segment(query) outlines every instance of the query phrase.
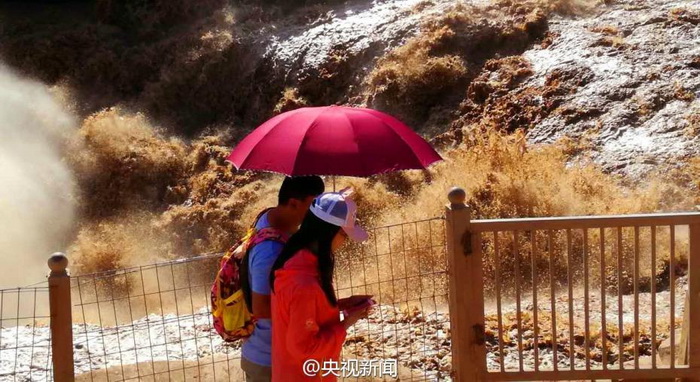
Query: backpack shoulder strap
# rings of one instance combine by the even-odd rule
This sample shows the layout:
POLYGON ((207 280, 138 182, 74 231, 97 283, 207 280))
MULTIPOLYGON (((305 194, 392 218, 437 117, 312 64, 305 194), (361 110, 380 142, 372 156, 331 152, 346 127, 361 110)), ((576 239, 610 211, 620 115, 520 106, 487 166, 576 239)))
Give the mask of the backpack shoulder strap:
POLYGON ((228 261, 240 246, 243 250, 237 255, 241 259, 248 250, 259 231, 255 228, 258 222, 263 215, 274 208, 266 208, 258 214, 242 239, 237 242, 225 253, 223 257, 224 261, 228 261))
POLYGON ((273 241, 285 244, 289 238, 288 234, 274 228, 268 227, 256 231, 248 241, 246 246, 245 253, 241 261, 242 267, 241 266, 242 274, 241 283, 245 301, 252 314, 252 291, 250 285, 248 270, 248 264, 251 253, 251 251, 256 245, 266 241, 273 241))
POLYGON ((248 247, 249 251, 252 247, 265 241, 274 241, 282 243, 282 244, 286 243, 289 238, 289 234, 286 233, 274 228, 269 227, 258 230, 250 240, 248 247))
POLYGON ((262 217, 265 214, 273 209, 273 207, 269 207, 261 211, 256 217, 250 227, 251 229, 255 229, 256 226, 258 222, 262 217))

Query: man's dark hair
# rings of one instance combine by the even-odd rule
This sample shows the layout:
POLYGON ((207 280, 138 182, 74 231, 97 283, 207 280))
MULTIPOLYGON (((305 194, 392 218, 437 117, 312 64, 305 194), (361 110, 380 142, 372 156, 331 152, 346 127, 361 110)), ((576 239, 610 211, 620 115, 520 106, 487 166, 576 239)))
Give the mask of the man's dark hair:
POLYGON ((286 177, 283 182, 278 195, 278 205, 286 205, 290 199, 294 199, 303 200, 310 196, 317 196, 324 192, 325 188, 323 180, 318 176, 300 176, 296 177, 286 177))

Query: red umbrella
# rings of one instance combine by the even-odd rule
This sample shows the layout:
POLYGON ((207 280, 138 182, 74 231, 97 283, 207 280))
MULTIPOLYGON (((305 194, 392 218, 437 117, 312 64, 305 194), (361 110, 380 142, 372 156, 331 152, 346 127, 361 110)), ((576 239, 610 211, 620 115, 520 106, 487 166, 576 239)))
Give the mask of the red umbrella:
POLYGON ((309 175, 331 175, 364 177, 387 172, 408 169, 423 169, 442 158, 425 140, 396 118, 372 109, 335 106, 301 108, 281 114, 265 122, 240 142, 227 159, 239 169, 270 171, 292 176, 309 175))

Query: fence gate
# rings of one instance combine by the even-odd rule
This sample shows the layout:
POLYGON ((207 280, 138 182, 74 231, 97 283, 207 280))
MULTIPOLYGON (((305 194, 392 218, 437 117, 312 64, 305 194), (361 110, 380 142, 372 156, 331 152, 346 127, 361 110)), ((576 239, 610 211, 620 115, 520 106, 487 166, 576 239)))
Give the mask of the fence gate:
POLYGON ((450 315, 452 328, 453 376, 459 381, 515 381, 608 379, 641 380, 680 378, 686 381, 700 381, 700 213, 492 220, 471 220, 463 191, 455 188, 449 195, 450 203, 446 209, 447 246, 449 263, 450 315))

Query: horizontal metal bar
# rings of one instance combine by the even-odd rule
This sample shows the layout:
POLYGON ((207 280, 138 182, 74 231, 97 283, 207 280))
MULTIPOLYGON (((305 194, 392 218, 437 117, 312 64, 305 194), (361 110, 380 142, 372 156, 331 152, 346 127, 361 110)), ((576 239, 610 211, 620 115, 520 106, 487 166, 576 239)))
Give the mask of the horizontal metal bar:
MULTIPOLYGON (((45 319, 51 318, 51 316, 47 315, 45 316, 32 316, 20 317, 4 318, 0 317, 0 322, 5 321, 18 321, 16 320, 24 321, 28 320, 45 319)), ((47 327, 45 326, 34 326, 37 327, 47 327)), ((24 325, 19 325, 22 326, 26 326, 24 325)), ((2 328, 5 329, 7 328, 2 328)))
MULTIPOLYGON (((168 374, 169 379, 173 379, 171 374, 178 372, 183 372, 195 369, 209 368, 216 364, 228 363, 233 360, 237 360, 241 358, 240 354, 236 356, 230 356, 228 353, 226 358, 222 357, 221 359, 194 365, 174 368, 171 368, 167 370, 145 374, 138 372, 138 376, 128 377, 115 377, 124 379, 115 379, 121 381, 141 380, 142 378, 149 377, 155 377, 168 374)), ((78 374, 82 376, 88 373, 92 373, 96 376, 103 373, 106 375, 119 375, 119 365, 104 367, 87 372, 78 374)), ((171 359, 173 360, 152 361, 151 364, 166 363, 173 365, 182 364, 182 360, 171 359)), ((98 380, 103 380, 104 378, 96 378, 98 380)), ((143 368, 148 367, 146 364, 143 368)), ((126 364, 122 366, 127 366, 126 364)))
MULTIPOLYGON (((231 356, 226 353, 227 357, 199 364, 194 364, 190 366, 183 366, 157 372, 153 372, 145 374, 139 369, 133 369, 129 374, 137 373, 137 376, 128 377, 124 376, 120 376, 120 365, 115 365, 107 367, 105 366, 85 372, 79 373, 75 376, 83 376, 92 373, 96 380, 104 380, 105 377, 97 378, 104 374, 107 380, 127 381, 140 380, 146 377, 155 377, 165 375, 169 375, 169 380, 172 379, 172 374, 177 372, 182 373, 195 369, 207 369, 217 364, 228 363, 233 360, 237 360, 241 358, 240 354, 235 356, 231 356), (120 379, 108 379, 113 378, 122 378, 120 379)), ((156 364, 162 363, 176 366, 181 365, 183 360, 175 359, 170 360, 151 361, 151 368, 156 364)), ((14 373, 8 374, 0 374, 0 376, 14 375, 14 373)), ((134 367, 134 364, 130 365, 123 364, 124 367, 129 366, 134 367)), ((147 365, 142 366, 143 369, 149 366, 147 365)), ((44 371, 49 369, 42 369, 39 371, 44 371)))
POLYGON ((86 278, 93 279, 100 279, 121 276, 128 273, 132 273, 147 270, 157 270, 165 267, 190 263, 198 261, 202 261, 214 259, 221 257, 226 253, 224 252, 219 252, 215 253, 211 253, 198 256, 185 258, 157 263, 118 269, 86 274, 71 275, 73 279, 82 279, 86 278))
POLYGON ((486 372, 481 375, 484 380, 497 381, 531 381, 554 380, 580 380, 603 379, 643 379, 645 380, 667 378, 695 377, 700 375, 700 368, 690 368, 678 366, 674 369, 639 369, 635 370, 631 369, 619 370, 610 368, 605 370, 600 369, 582 370, 534 371, 492 372, 486 372))
POLYGON ((373 254, 369 255, 364 255, 365 259, 369 259, 381 257, 385 256, 404 255, 407 253, 418 251, 423 251, 435 249, 444 249, 445 247, 444 243, 442 244, 422 247, 408 248, 404 251, 386 252, 373 254))
MULTIPOLYGON (((148 270, 166 267, 174 265, 184 264, 198 261, 209 260, 213 258, 217 258, 223 256, 226 252, 214 252, 191 257, 189 257, 173 260, 132 267, 86 274, 73 275, 73 278, 105 278, 119 276, 127 273, 131 273, 139 271, 148 270)), ((437 221, 444 221, 445 217, 434 217, 432 218, 409 222, 393 224, 379 227, 373 227, 366 230, 372 233, 378 230, 393 228, 408 225, 416 225, 422 223, 427 223, 437 221)))
POLYGON ((481 220, 471 220, 470 231, 475 232, 502 231, 531 230, 548 230, 596 228, 647 226, 662 226, 679 225, 700 224, 700 213, 690 212, 686 213, 672 213, 625 215, 592 216, 553 217, 541 218, 505 219, 481 220))
POLYGON ((376 231, 382 229, 393 228, 401 226, 409 225, 414 224, 431 222, 438 221, 444 221, 446 217, 442 216, 438 216, 440 217, 436 217, 420 220, 408 222, 398 223, 383 226, 368 228, 367 231, 370 232, 376 231))
POLYGON ((419 275, 417 274, 404 277, 382 280, 384 281, 374 281, 363 284, 356 285, 344 287, 337 287, 335 291, 341 291, 355 289, 359 289, 377 285, 388 283, 392 283, 398 281, 406 281, 410 279, 421 278, 425 276, 446 276, 448 271, 444 271, 437 271, 433 273, 424 273, 419 275))
MULTIPOLYGON (((148 292, 141 294, 129 295, 118 297, 111 297, 103 299, 96 298, 94 301, 88 301, 87 297, 83 298, 87 301, 80 302, 72 305, 76 307, 94 305, 113 302, 117 302, 134 299, 141 299, 145 297, 165 294, 168 293, 175 293, 183 291, 190 291, 190 301, 193 297, 191 293, 195 292, 199 295, 201 291, 197 291, 194 289, 209 289, 212 285, 196 285, 198 286, 187 287, 172 289, 160 290, 152 292, 148 292)), ((197 299, 203 298, 202 296, 193 298, 197 299)))
POLYGON ((47 292, 49 291, 49 287, 47 286, 45 287, 23 287, 6 289, 2 289, 0 290, 0 294, 4 294, 11 295, 9 294, 28 293, 43 292, 47 292))

